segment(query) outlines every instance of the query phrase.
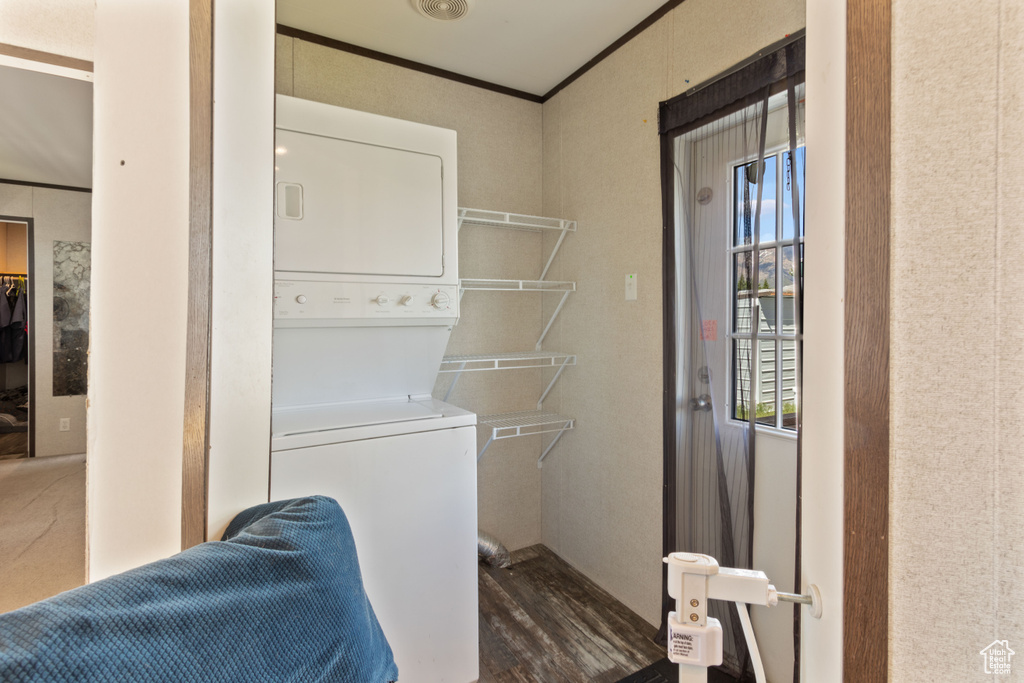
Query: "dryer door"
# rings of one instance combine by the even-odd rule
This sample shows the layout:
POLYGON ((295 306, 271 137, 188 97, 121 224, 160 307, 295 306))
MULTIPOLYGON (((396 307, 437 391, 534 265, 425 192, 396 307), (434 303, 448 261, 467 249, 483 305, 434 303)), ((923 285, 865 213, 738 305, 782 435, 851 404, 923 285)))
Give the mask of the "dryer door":
POLYGON ((276 161, 275 270, 312 273, 440 277, 443 273, 442 192, 442 159, 435 155, 280 129, 276 133, 276 161))

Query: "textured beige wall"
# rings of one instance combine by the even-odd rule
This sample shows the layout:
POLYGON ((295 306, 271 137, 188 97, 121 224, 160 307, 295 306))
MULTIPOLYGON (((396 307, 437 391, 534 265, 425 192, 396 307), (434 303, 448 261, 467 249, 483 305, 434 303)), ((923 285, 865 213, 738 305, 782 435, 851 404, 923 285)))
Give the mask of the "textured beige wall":
POLYGON ((979 652, 995 639, 1006 640, 1017 653, 1014 680, 1024 671, 1024 553, 1020 523, 1024 516, 1024 473, 1022 469, 1024 378, 1024 300, 1020 295, 1020 269, 1024 259, 1024 183, 1024 78, 1024 11, 1019 3, 991 0, 968 4, 893 0, 892 231, 892 397, 890 623, 891 681, 988 681, 979 652))
POLYGON ((662 500, 662 416, 661 193, 659 173, 658 103, 722 71, 804 25, 804 3, 791 0, 752 3, 735 0, 688 0, 560 93, 544 104, 544 213, 578 219, 580 228, 561 256, 553 277, 578 280, 578 291, 564 312, 550 346, 579 354, 579 366, 562 380, 558 395, 561 411, 577 418, 577 429, 565 437, 545 462, 543 473, 543 542, 649 621, 660 622, 662 500), (624 275, 638 273, 638 301, 624 302, 624 275))
MULTIPOLYGON (((541 105, 371 60, 296 39, 278 36, 276 86, 279 93, 452 129, 458 132, 459 206, 534 214, 541 211, 541 105)), ((541 447, 540 436, 504 440, 491 446, 479 464, 479 526, 515 549, 541 541, 540 471, 534 466, 541 447)), ((450 354, 531 351, 542 329, 540 293, 468 292, 462 302, 461 319, 447 348, 450 354)), ((543 264, 540 234, 466 226, 460 236, 460 277, 535 279, 543 264)), ((481 414, 533 409, 542 388, 538 370, 465 373, 449 401, 481 414)), ((442 374, 435 395, 442 398, 451 378, 442 374)), ((487 439, 481 432, 480 445, 487 439)))
POLYGON ((0 0, 0 42, 89 61, 93 59, 95 0, 0 0))

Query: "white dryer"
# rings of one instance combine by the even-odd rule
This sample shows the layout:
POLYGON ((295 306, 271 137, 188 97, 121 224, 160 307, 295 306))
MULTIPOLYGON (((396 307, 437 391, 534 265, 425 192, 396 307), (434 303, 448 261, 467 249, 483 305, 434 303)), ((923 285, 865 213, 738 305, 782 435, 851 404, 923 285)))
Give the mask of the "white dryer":
POLYGON ((351 523, 367 593, 399 665, 401 683, 432 682, 470 683, 478 678, 476 447, 476 415, 430 397, 451 330, 458 318, 455 132, 278 95, 277 101, 273 411, 270 496, 276 500, 321 493, 339 500, 351 523))

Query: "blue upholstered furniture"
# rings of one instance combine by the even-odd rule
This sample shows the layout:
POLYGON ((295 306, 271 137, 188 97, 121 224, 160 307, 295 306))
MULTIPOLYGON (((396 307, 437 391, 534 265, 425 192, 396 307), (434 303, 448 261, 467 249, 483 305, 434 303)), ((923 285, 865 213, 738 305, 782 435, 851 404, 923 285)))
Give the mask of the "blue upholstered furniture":
POLYGON ((238 514, 221 541, 205 543, 170 557, 59 595, 0 616, 0 682, 163 681, 178 683, 194 681, 383 683, 397 680, 397 671, 391 651, 364 591, 354 543, 347 519, 336 501, 321 496, 256 506, 238 514))

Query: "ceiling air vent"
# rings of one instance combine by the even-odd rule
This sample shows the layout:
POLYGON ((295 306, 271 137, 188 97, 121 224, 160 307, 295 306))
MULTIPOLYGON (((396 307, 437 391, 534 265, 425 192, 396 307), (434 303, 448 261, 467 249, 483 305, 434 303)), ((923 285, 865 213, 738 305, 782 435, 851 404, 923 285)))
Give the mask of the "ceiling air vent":
POLYGON ((414 6, 422 15, 436 20, 447 21, 451 21, 460 19, 467 15, 471 8, 471 0, 412 0, 414 6))

